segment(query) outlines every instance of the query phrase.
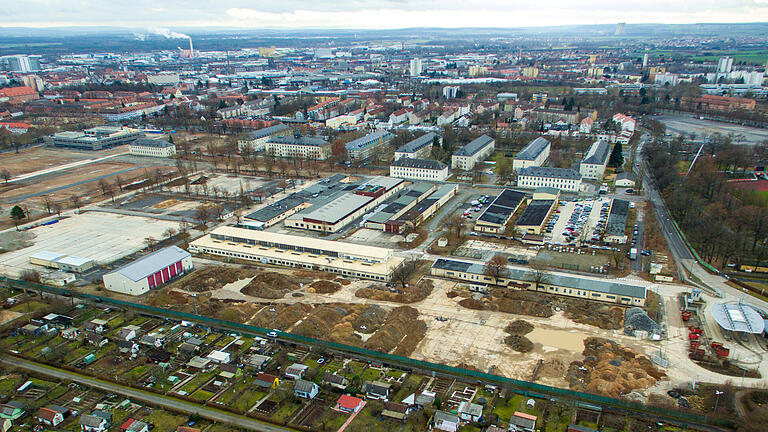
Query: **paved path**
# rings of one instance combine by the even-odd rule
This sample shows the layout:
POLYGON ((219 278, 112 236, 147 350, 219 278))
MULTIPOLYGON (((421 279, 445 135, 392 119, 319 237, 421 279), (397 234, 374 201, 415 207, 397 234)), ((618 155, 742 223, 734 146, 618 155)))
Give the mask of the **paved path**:
POLYGON ((227 423, 245 429, 264 432, 285 432, 293 430, 286 428, 272 425, 238 415, 210 408, 200 405, 115 384, 76 374, 71 372, 53 368, 17 358, 1 357, 0 363, 32 371, 55 378, 69 380, 105 391, 120 394, 133 399, 179 412, 190 414, 197 414, 204 418, 218 422, 227 423))
POLYGON ((337 432, 343 432, 347 427, 354 419, 363 409, 365 407, 366 403, 364 400, 359 410, 351 414, 344 424, 339 428, 337 432))
POLYGON ((104 161, 110 159, 130 153, 126 151, 124 152, 115 154, 99 158, 82 160, 49 168, 17 176, 9 180, 9 183, 20 181, 31 178, 64 170, 76 167, 104 161))

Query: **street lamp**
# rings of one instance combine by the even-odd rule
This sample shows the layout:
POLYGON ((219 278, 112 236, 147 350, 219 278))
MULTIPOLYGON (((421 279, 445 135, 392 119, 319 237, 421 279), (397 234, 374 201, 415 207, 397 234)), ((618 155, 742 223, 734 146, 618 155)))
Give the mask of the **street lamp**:
POLYGON ((276 328, 275 327, 275 314, 276 310, 273 306, 273 308, 270 308, 269 311, 272 312, 272 329, 276 328))
POLYGON ((716 399, 714 407, 714 411, 716 414, 718 402, 719 400, 719 396, 725 392, 717 390, 715 391, 716 399))

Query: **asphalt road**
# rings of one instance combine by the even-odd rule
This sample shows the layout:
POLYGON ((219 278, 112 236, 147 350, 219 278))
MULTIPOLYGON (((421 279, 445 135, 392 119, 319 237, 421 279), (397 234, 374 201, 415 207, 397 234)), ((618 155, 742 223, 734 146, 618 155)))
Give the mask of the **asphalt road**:
POLYGON ((63 370, 46 367, 32 362, 17 358, 1 357, 0 363, 36 372, 51 377, 68 380, 108 392, 120 394, 129 398, 172 410, 189 414, 197 414, 202 417, 213 421, 225 423, 249 430, 267 432, 287 432, 293 430, 260 422, 256 420, 180 400, 134 389, 120 385, 82 376, 63 370))

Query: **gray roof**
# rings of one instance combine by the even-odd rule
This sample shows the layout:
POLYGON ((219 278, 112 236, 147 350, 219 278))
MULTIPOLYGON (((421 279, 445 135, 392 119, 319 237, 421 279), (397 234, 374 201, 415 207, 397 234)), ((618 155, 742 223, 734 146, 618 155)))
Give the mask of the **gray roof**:
POLYGON ((320 137, 290 136, 275 136, 271 138, 267 141, 271 143, 282 144, 302 145, 309 146, 322 147, 328 144, 328 142, 320 137))
POLYGON ((101 425, 106 419, 95 415, 85 414, 80 417, 79 422, 80 425, 91 427, 97 427, 101 425))
POLYGON ((260 222, 266 222, 284 213, 305 203, 305 199, 296 194, 292 194, 276 202, 265 206, 245 216, 246 219, 248 219, 260 222))
POLYGON ((407 158, 403 157, 395 161, 390 165, 397 167, 404 167, 424 169, 439 170, 443 170, 448 166, 440 162, 435 160, 425 159, 419 159, 407 158))
POLYGON ((550 141, 542 137, 538 137, 527 144, 515 157, 515 159, 522 160, 534 160, 550 145, 550 141))
POLYGON ((433 143, 435 138, 440 136, 433 132, 429 132, 405 144, 396 150, 396 152, 401 153, 413 153, 426 146, 433 143))
POLYGON ((629 202, 625 200, 614 199, 611 208, 606 225, 605 232, 606 235, 620 236, 624 235, 626 226, 629 207, 629 202))
POLYGON ((165 140, 155 139, 139 138, 132 142, 131 146, 149 147, 156 148, 163 148, 172 147, 175 145, 165 140))
POLYGON ((351 193, 340 195, 340 196, 325 205, 302 214, 304 218, 331 223, 336 223, 355 211, 364 206, 375 198, 351 193))
POLYGON ((739 302, 737 303, 720 303, 716 304, 712 307, 710 312, 717 323, 724 329, 730 331, 758 334, 762 333, 765 329, 765 322, 760 314, 751 306, 745 303, 739 302))
POLYGON ((440 410, 436 410, 434 416, 434 420, 437 425, 445 421, 452 423, 459 423, 459 417, 456 415, 449 412, 442 411, 440 410))
MULTIPOLYGON (((553 273, 548 273, 546 285, 557 286, 567 288, 599 292, 614 295, 646 299, 646 288, 641 285, 634 285, 624 282, 617 282, 613 280, 571 276, 553 273)), ((484 275, 484 265, 480 263, 443 258, 439 258, 433 263, 433 267, 445 270, 484 275)), ((534 272, 530 270, 521 268, 508 266, 510 279, 522 281, 533 282, 535 277, 534 272)))
POLYGON ((499 194, 481 214, 477 220, 496 224, 504 224, 516 210, 525 197, 524 193, 507 189, 505 189, 499 194))
POLYGON ((298 379, 295 382, 294 387, 294 391, 297 392, 308 392, 306 393, 312 392, 313 388, 317 385, 314 383, 306 380, 298 379))
POLYGON ((518 171, 518 176, 544 177, 547 178, 558 178, 572 180, 576 180, 581 179, 581 175, 576 170, 565 168, 541 167, 532 166, 530 167, 523 168, 518 171))
POLYGON ((264 128, 254 131, 249 134, 249 139, 253 140, 266 137, 286 130, 290 129, 290 127, 284 124, 280 123, 275 125, 264 128))
POLYGON ((483 135, 474 140, 462 147, 454 153, 454 155, 461 156, 471 156, 477 153, 489 144, 495 140, 487 135, 483 135))
POLYGON ((114 271, 108 274, 118 273, 134 281, 138 281, 160 270, 186 258, 191 256, 190 253, 176 246, 169 246, 169 247, 156 251, 114 271))
POLYGON ((637 180, 636 179, 635 175, 631 172, 625 171, 626 172, 617 173, 615 181, 627 179, 633 181, 637 180))
POLYGON ((604 164, 607 160, 610 154, 611 149, 607 142, 603 140, 599 140, 594 142, 590 147, 582 162, 583 163, 600 165, 604 164))
POLYGON ((393 134, 387 131, 380 130, 382 131, 378 131, 370 133, 362 137, 349 142, 345 144, 345 148, 349 151, 350 150, 361 149, 366 147, 377 143, 381 139, 382 142, 385 142, 389 140, 393 137, 393 134))

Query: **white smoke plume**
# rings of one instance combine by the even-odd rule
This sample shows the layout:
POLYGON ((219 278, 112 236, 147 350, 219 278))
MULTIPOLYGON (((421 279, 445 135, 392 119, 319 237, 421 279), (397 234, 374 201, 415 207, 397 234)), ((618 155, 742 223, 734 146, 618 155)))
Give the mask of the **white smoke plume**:
POLYGON ((167 28, 152 28, 148 29, 150 33, 163 36, 167 39, 192 39, 189 35, 172 31, 167 28))

